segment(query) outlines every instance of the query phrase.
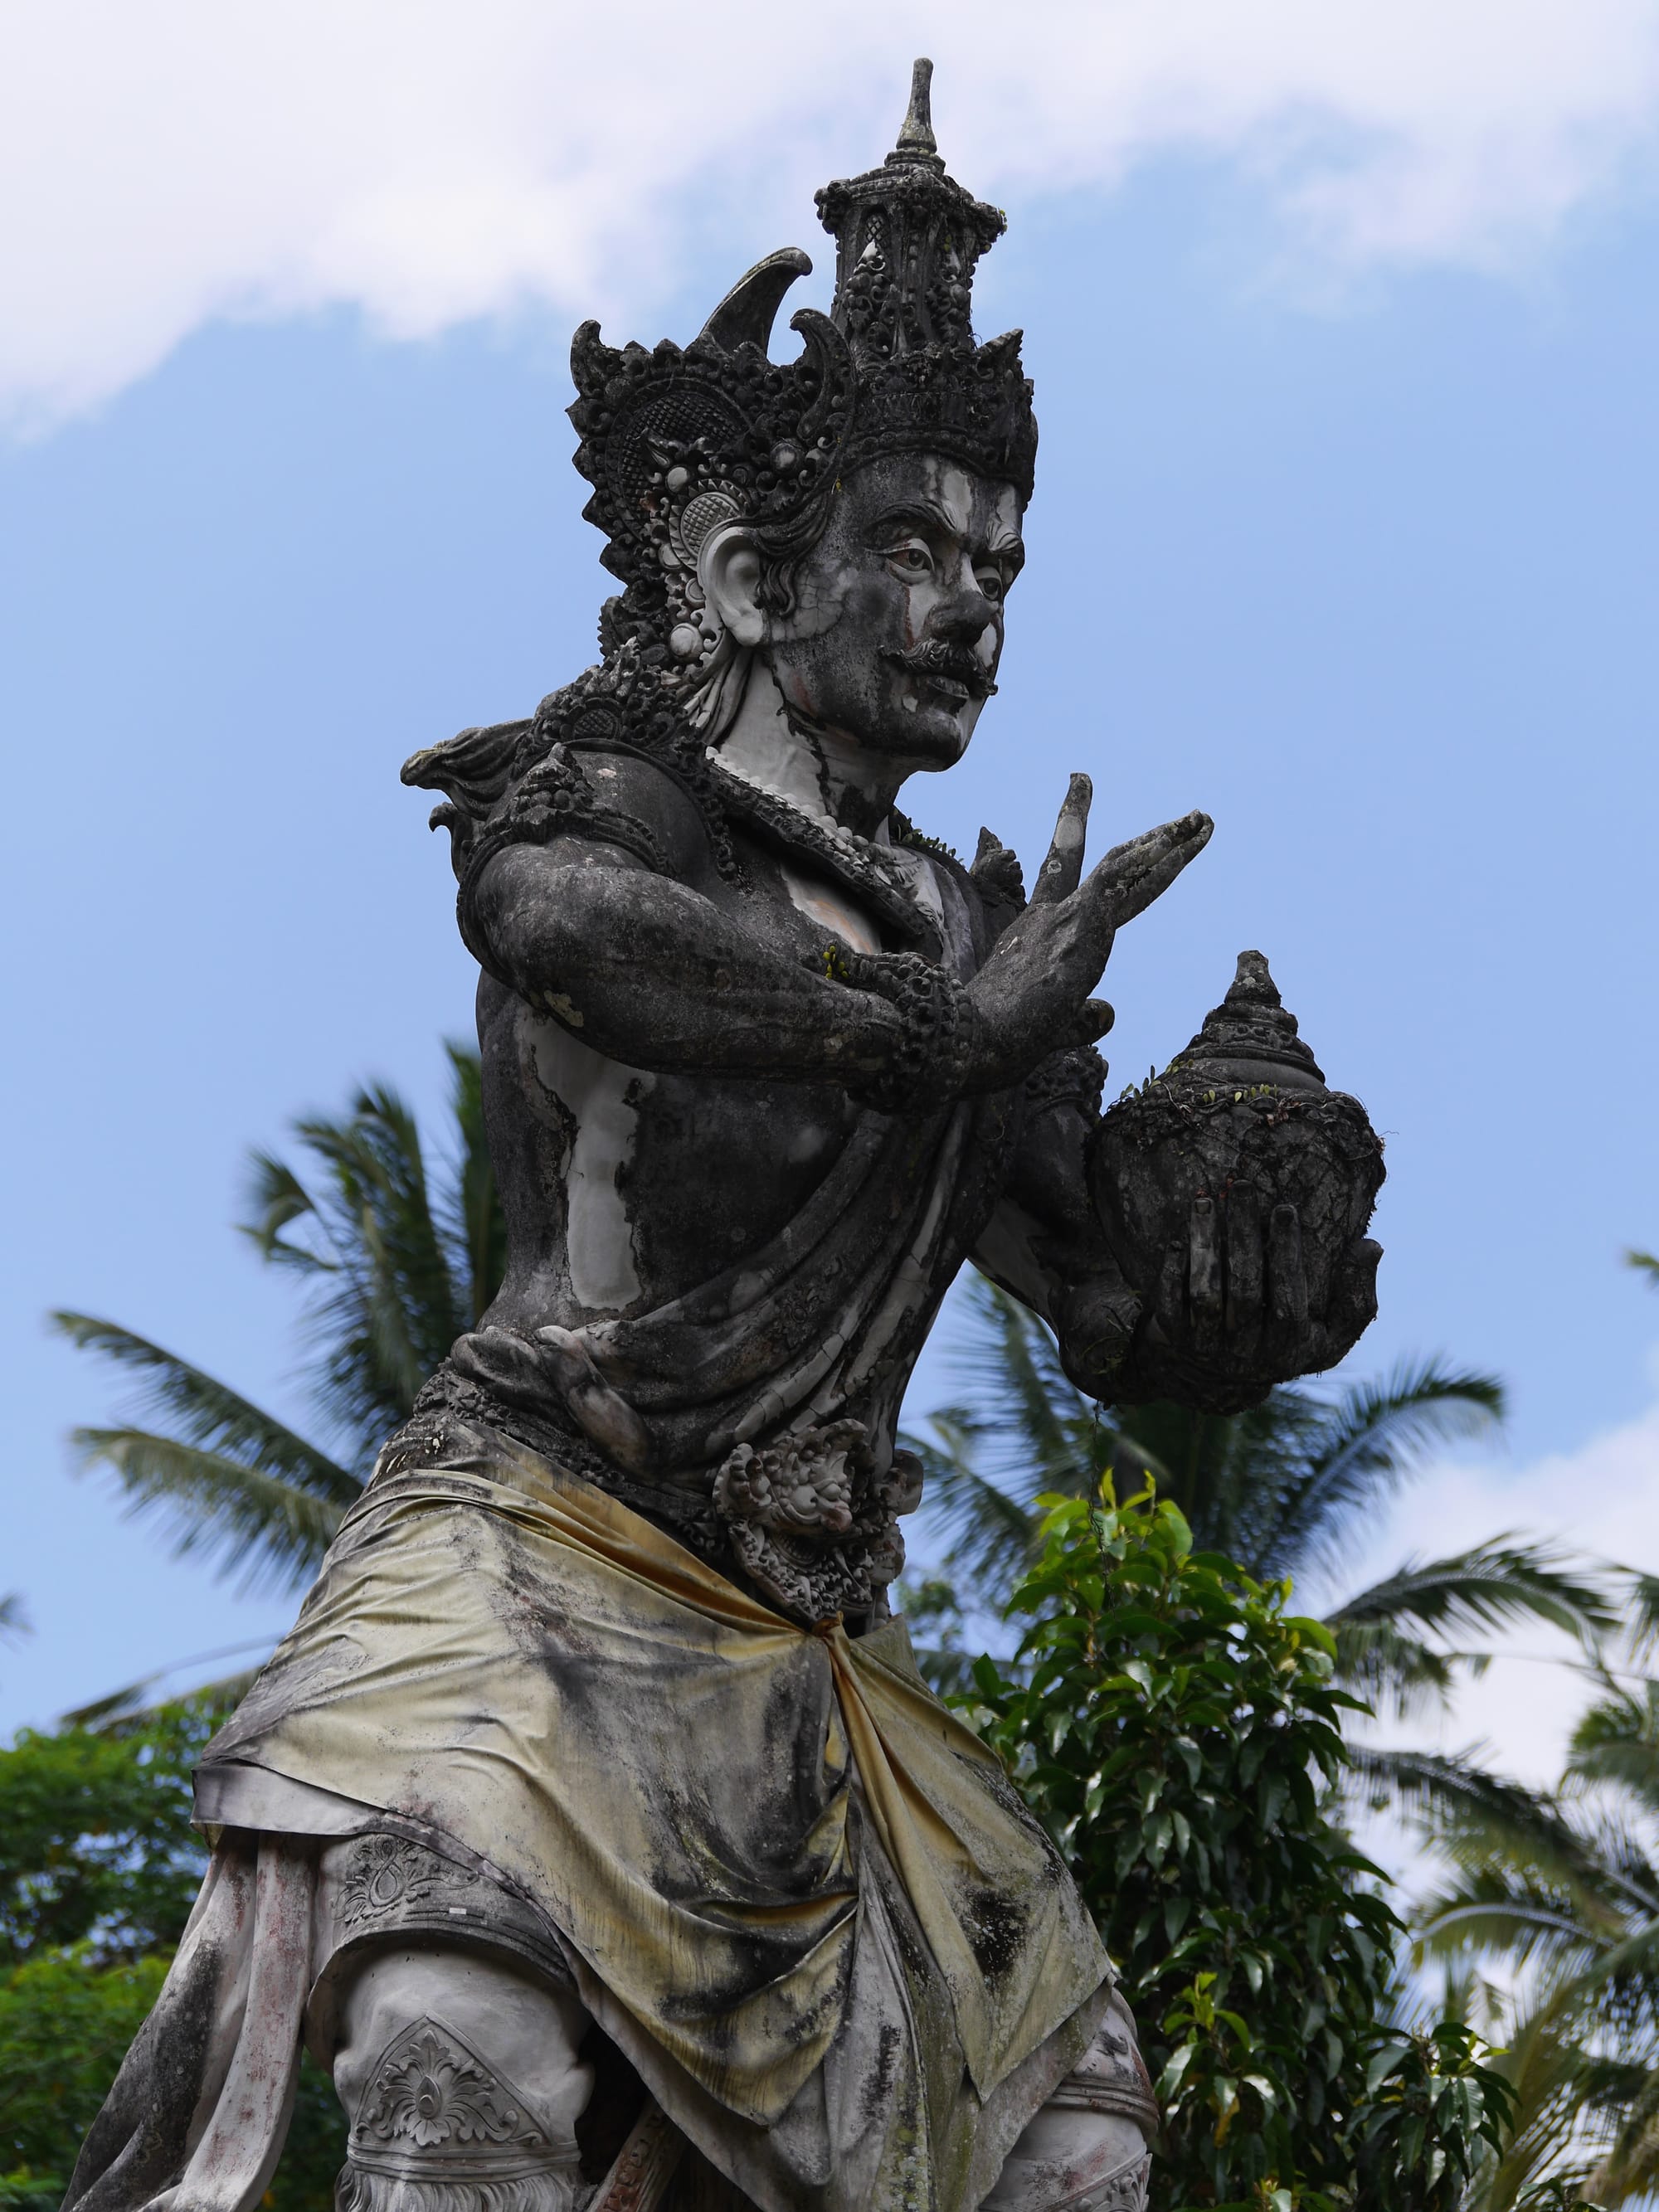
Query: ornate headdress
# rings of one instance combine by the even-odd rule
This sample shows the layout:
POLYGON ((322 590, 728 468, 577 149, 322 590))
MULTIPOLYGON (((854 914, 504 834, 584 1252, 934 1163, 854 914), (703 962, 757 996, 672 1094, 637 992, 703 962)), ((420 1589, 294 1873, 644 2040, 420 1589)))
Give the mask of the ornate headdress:
MULTIPOLYGON (((1037 434, 1016 332, 976 346, 969 320, 974 266, 1006 227, 1002 213, 975 200, 945 174, 928 118, 932 63, 918 60, 900 139, 881 167, 820 191, 817 205, 839 249, 831 314, 803 309, 791 319, 805 346, 794 362, 771 362, 766 345, 782 296, 811 263, 798 248, 774 252, 742 277, 690 345, 607 347, 590 320, 572 345, 578 468, 594 487, 584 512, 607 536, 604 562, 627 586, 601 613, 602 664, 544 700, 533 720, 471 730, 407 762, 403 781, 447 793, 432 822, 451 828, 465 922, 468 885, 501 840, 552 835, 573 807, 592 829, 592 799, 563 778, 556 749, 626 743, 665 761, 704 811, 718 866, 737 872, 726 817, 739 812, 760 835, 781 808, 785 842, 817 841, 821 864, 845 875, 854 840, 827 838, 812 821, 711 762, 708 746, 743 695, 748 662, 706 608, 696 574, 699 549, 713 529, 738 520, 754 529, 766 564, 758 595, 777 612, 787 606, 788 565, 822 534, 837 483, 863 461, 900 450, 938 451, 1030 495, 1037 434)), ((882 848, 862 848, 857 885, 902 942, 925 930, 902 880, 888 880, 882 848)))
POLYGON ((1037 433, 1017 331, 976 346, 970 325, 971 283, 976 261, 1006 227, 1001 211, 977 201, 947 175, 930 126, 931 62, 918 60, 899 141, 879 169, 825 186, 816 197, 822 222, 838 243, 836 289, 830 316, 803 309, 790 320, 805 347, 794 362, 774 364, 765 349, 783 295, 812 264, 799 248, 774 252, 742 277, 690 345, 608 347, 592 320, 580 326, 572 349, 578 469, 594 487, 584 512, 609 540, 602 559, 628 589, 606 606, 600 635, 608 653, 632 640, 649 658, 696 663, 709 647, 696 573, 698 549, 714 527, 739 519, 755 528, 769 558, 781 564, 806 550, 821 532, 837 482, 861 462, 896 450, 935 450, 1015 485, 1024 501, 1031 492, 1037 433))

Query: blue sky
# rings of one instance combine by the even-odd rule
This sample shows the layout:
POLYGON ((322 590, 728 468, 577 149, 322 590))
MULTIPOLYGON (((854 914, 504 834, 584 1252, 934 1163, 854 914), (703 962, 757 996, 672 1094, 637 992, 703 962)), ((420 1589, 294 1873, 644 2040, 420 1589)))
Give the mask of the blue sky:
MULTIPOLYGON (((1096 777, 1096 848, 1196 803, 1218 820, 1212 848, 1114 952, 1113 1090, 1186 1041, 1247 945, 1261 945, 1331 1078, 1362 1096, 1389 1138, 1382 1312, 1354 1370, 1432 1350, 1504 1374, 1516 1404, 1507 1456, 1437 1473, 1374 1538, 1382 1552, 1553 1522, 1659 1571, 1659 1437, 1650 1357, 1659 1309, 1618 1261, 1622 1244, 1659 1240, 1652 973, 1659 349, 1655 212, 1621 109, 1565 185, 1553 169, 1402 246, 1384 219, 1446 167, 1382 168, 1364 226, 1307 213, 1362 173, 1376 119, 1327 121, 1328 172, 1267 160, 1249 131, 1127 135, 1113 156, 981 174, 952 139, 942 37, 937 121, 953 167, 1011 214, 981 283, 981 331, 1024 324, 1043 445, 1001 688, 963 769, 910 791, 921 824, 968 848, 981 820, 1033 857, 1073 768, 1096 777)), ((42 1334, 50 1304, 111 1314, 303 1420, 289 1295, 232 1231, 243 1151, 380 1073, 435 1115, 443 1089, 438 1039, 469 1027, 471 970, 454 934, 446 856, 396 773, 405 754, 466 724, 523 712, 586 661, 603 580, 569 456, 564 353, 588 274, 610 337, 687 336, 753 252, 817 237, 791 145, 760 204, 713 172, 711 212, 672 175, 638 185, 637 283, 604 258, 634 250, 601 226, 561 269, 476 303, 458 280, 400 324, 367 270, 283 298, 253 274, 222 314, 160 268, 154 294, 186 305, 114 327, 76 306, 102 264, 67 256, 58 334, 10 373, 15 436, 0 449, 0 717, 9 760, 4 1323, 12 1445, 0 1588, 21 1590, 37 1632, 0 1655, 0 1728, 51 1714, 157 1665, 280 1629, 291 1600, 240 1600, 120 1520, 104 1487, 68 1476, 63 1432, 117 1404, 96 1369, 42 1334)), ((866 165, 890 136, 888 80, 813 120, 818 178, 866 165)), ((911 1401, 919 1413, 954 1387, 934 1357, 911 1401)), ((757 173, 780 130, 754 93, 757 173)), ((962 137, 992 144, 978 94, 962 137)))

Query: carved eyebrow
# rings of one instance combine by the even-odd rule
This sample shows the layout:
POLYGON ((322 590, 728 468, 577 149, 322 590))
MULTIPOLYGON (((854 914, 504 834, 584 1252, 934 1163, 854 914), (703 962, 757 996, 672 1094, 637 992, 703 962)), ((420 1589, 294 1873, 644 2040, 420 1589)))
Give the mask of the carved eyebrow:
POLYGON ((910 524, 942 529, 954 535, 960 535, 959 521, 937 502, 923 498, 898 502, 883 512, 873 526, 872 535, 885 535, 898 526, 910 524))
MULTIPOLYGON (((909 525, 941 529, 959 538, 963 534, 959 520, 939 504, 924 497, 898 502, 884 512, 872 527, 872 537, 881 538, 899 526, 909 525)), ((1017 536, 985 545, 984 552, 992 558, 1012 560, 1017 568, 1024 564, 1025 550, 1021 538, 1017 536)))

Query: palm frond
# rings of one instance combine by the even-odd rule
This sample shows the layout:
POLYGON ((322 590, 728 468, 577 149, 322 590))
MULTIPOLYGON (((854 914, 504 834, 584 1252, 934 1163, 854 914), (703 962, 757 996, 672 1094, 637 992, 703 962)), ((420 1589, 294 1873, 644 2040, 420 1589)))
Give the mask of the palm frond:
POLYGON ((1028 1562, 1038 1518, 1007 1489, 985 1477, 975 1464, 984 1425, 960 1407, 941 1409, 927 1418, 928 1434, 907 1434, 900 1440, 921 1460, 924 1477, 923 1505, 930 1528, 943 1540, 945 1564, 951 1577, 971 1586, 974 1602, 994 1607, 1004 1601, 1028 1562))
POLYGON ((1325 1614, 1326 1623, 1337 1638, 1337 1666, 1346 1685, 1370 1704, 1404 1715, 1430 1698, 1448 1699, 1461 1666, 1482 1664, 1486 1655, 1448 1648, 1445 1642, 1531 1620, 1562 1631, 1589 1650, 1618 1625, 1619 1615, 1605 1587, 1548 1547, 1499 1536, 1464 1553, 1428 1564, 1412 1560, 1325 1614))
POLYGON ((20 1595, 12 1592, 0 1598, 0 1638, 15 1639, 32 1632, 32 1626, 28 1620, 20 1595))
POLYGON ((1606 1696, 1590 1705, 1577 1722, 1570 1745, 1566 1772, 1580 1786, 1609 1784, 1628 1792, 1650 1814, 1659 1814, 1659 1682, 1646 1680, 1638 1688, 1609 1681, 1606 1696))
POLYGON ((1336 1620, 1327 1615, 1326 1624, 1335 1634, 1337 1674, 1344 1686, 1370 1706, 1403 1717, 1428 1703, 1447 1704, 1456 1682, 1458 1655, 1441 1651, 1422 1638, 1402 1631, 1389 1619, 1336 1620))
MULTIPOLYGON (((141 1382, 140 1407, 168 1419, 185 1444, 264 1475, 343 1511, 354 1502, 362 1488, 359 1479, 286 1425, 210 1376, 137 1333, 96 1317, 60 1309, 48 1316, 48 1326, 79 1347, 106 1358, 141 1382)), ((104 1432, 84 1431, 82 1437, 104 1432)))
POLYGON ((1628 1247, 1622 1256, 1626 1266, 1645 1275, 1651 1285, 1659 1287, 1659 1257, 1644 1250, 1628 1247))
POLYGON ((359 1092, 348 1119, 313 1116, 295 1123, 295 1133, 326 1170, 317 1193, 318 1212, 341 1269, 336 1287, 311 1310, 307 1326, 316 1352, 313 1371, 319 1402, 367 1458, 390 1426, 406 1418, 419 1389, 472 1318, 471 1298, 462 1295, 452 1251, 432 1200, 414 1115, 389 1086, 375 1084, 359 1092))
POLYGON ((1501 1535, 1461 1554, 1427 1563, 1412 1561, 1346 1601, 1326 1617, 1333 1630, 1381 1624, 1463 1637, 1530 1620, 1557 1628, 1588 1647, 1618 1627, 1620 1617, 1607 1589, 1552 1547, 1501 1535))
POLYGON ((267 1150, 250 1155, 242 1230, 268 1261, 299 1274, 308 1293, 303 1322, 310 1380, 333 1447, 322 1450, 225 1385, 138 1334, 93 1316, 66 1311, 52 1317, 58 1333, 112 1362, 143 1386, 143 1399, 115 1426, 82 1429, 76 1439, 83 1460, 112 1470, 136 1511, 161 1515, 180 1549, 209 1552, 252 1583, 266 1572, 283 1583, 303 1580, 362 1488, 387 1431, 406 1418, 418 1392, 459 1334, 474 1325, 495 1294, 505 1267, 505 1231, 485 1139, 477 1051, 450 1045, 453 1135, 429 1179, 414 1114, 386 1084, 362 1086, 343 1117, 312 1115, 292 1125, 304 1158, 300 1167, 267 1150))
POLYGON ((1527 1856, 1533 1864, 1578 1863, 1583 1852, 1579 1839, 1550 1801, 1497 1774, 1482 1764, 1474 1749, 1454 1753, 1429 1753, 1407 1747, 1381 1747, 1356 1741, 1349 1746, 1353 1790, 1368 1797, 1374 1809, 1388 1809, 1419 1826, 1447 1850, 1469 1846, 1527 1856))
POLYGON ((263 1638, 155 1670, 137 1681, 58 1716, 58 1726, 119 1736, 141 1729, 167 1708, 182 1703, 207 1704, 228 1712, 241 1699, 261 1670, 260 1666, 246 1667, 197 1685, 185 1692, 155 1698, 152 1692, 182 1668, 204 1663, 210 1657, 223 1657, 256 1650, 269 1655, 273 1639, 263 1638))
POLYGON ((216 1553, 220 1572, 236 1576, 245 1592, 269 1586, 297 1588, 310 1580, 344 1516, 345 1503, 226 1454, 133 1427, 87 1428, 75 1430, 71 1440, 84 1464, 106 1466, 117 1476, 133 1515, 157 1517, 169 1531, 175 1556, 216 1553))
POLYGON ((1256 1541, 1264 1571, 1276 1573, 1313 1568, 1328 1571, 1340 1565, 1344 1534, 1357 1513, 1373 1509, 1411 1474, 1429 1449, 1487 1431, 1504 1418, 1504 1392, 1498 1378, 1474 1371, 1448 1369, 1434 1359, 1402 1363, 1382 1381, 1357 1384, 1325 1406, 1307 1442, 1305 1462, 1281 1483, 1265 1515, 1256 1541))
POLYGON ((321 1245, 322 1226, 316 1202, 286 1161, 258 1147, 248 1154, 245 1200, 252 1218, 240 1224, 241 1233, 251 1240, 266 1261, 290 1267, 301 1274, 337 1273, 340 1263, 321 1245), (313 1242, 303 1243, 287 1237, 283 1232, 302 1220, 316 1232, 313 1242))
MULTIPOLYGON (((1559 1800, 1489 1775, 1446 1785, 1436 1771, 1443 1762, 1434 1754, 1393 1753, 1405 1765, 1400 1808, 1417 1816, 1421 1831, 1457 1871, 1458 1896, 1493 1901, 1529 1900, 1576 1915, 1586 1940, 1599 1946, 1623 1940, 1632 1926, 1659 1922, 1659 1875, 1626 1825, 1610 1816, 1588 1820, 1559 1800)), ((1447 1907, 1446 1895, 1432 1910, 1447 1907)))
POLYGON ((1659 2191, 1659 2064, 1649 2063, 1644 2078, 1620 2100, 1620 2120, 1601 2163, 1588 2176, 1586 2195, 1594 2192, 1596 2202, 1612 2204, 1650 2203, 1659 2191))
POLYGON ((1559 1896, 1514 1881, 1505 1884, 1494 1872, 1450 1887, 1424 1900, 1416 1940, 1422 1957, 1460 1960, 1473 1952, 1501 1958, 1512 1972, 1538 1966, 1555 1979, 1572 1979, 1594 1962, 1598 1952, 1597 1940, 1572 1906, 1559 1896))
POLYGON ((1161 1492, 1182 1510, 1200 1547, 1223 1552, 1254 1575, 1261 1566, 1252 1532, 1262 1501, 1275 1495, 1287 1468, 1297 1465, 1301 1438, 1316 1411, 1306 1393, 1284 1388, 1274 1389, 1262 1405, 1234 1417, 1206 1414, 1170 1401, 1153 1401, 1121 1409, 1111 1417, 1115 1431, 1113 1449, 1116 1462, 1154 1475, 1161 1492))
POLYGON ((1088 1486, 1098 1473, 1092 1448, 1099 1426, 1098 1412, 1066 1377, 1054 1337, 1042 1320, 983 1278, 975 1277, 966 1292, 971 1322, 968 1342, 951 1353, 951 1364, 975 1385, 982 1431, 992 1439, 998 1468, 1028 1499, 1045 1491, 1076 1492, 1088 1486))
POLYGON ((441 1206, 446 1230, 456 1251, 464 1257, 465 1303, 470 1325, 476 1325, 495 1297, 505 1273, 507 1260, 505 1221, 488 1145, 483 1116, 481 1060, 477 1048, 451 1039, 445 1044, 452 1071, 451 1103, 458 1147, 450 1188, 441 1206))
POLYGON ((1659 1650, 1659 1577, 1625 1568, 1622 1571, 1626 1591, 1622 1607, 1625 1646, 1634 1664, 1645 1665, 1659 1650))
POLYGON ((956 1588, 946 1577, 926 1575, 918 1580, 907 1577, 891 1589, 892 1603, 907 1625, 918 1670, 937 1695, 946 1699, 969 1690, 975 1658, 974 1648, 963 1643, 964 1616, 956 1588))
POLYGON ((1585 2112, 1605 2081, 1606 2065, 1582 2041, 1583 2023, 1575 2005, 1551 1998, 1517 2021, 1498 2064, 1510 2081, 1516 2100, 1510 2130, 1500 2154, 1487 2162, 1477 2196, 1480 2212, 1559 2212, 1577 2201, 1601 2130, 1586 2130, 1585 2112))

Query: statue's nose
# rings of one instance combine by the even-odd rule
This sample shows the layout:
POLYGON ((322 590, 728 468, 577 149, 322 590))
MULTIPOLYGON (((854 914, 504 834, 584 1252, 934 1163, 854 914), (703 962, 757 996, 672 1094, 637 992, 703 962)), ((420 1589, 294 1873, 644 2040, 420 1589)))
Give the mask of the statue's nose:
POLYGON ((979 590, 963 588, 941 603, 933 611, 927 627, 945 641, 973 647, 993 624, 996 615, 994 606, 979 590))

